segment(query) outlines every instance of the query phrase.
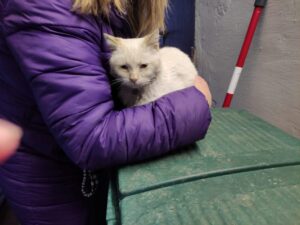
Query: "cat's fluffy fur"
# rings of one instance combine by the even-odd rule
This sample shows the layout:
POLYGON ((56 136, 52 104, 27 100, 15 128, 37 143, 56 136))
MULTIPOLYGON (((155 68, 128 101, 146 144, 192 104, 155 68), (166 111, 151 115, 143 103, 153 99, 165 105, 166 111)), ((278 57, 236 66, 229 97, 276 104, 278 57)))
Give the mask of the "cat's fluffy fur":
POLYGON ((166 47, 159 49, 159 36, 158 31, 142 38, 124 39, 105 34, 107 42, 112 51, 112 55, 110 59, 111 74, 116 78, 115 82, 120 82, 119 96, 124 105, 128 106, 141 105, 151 102, 168 93, 188 87, 192 86, 197 75, 197 70, 188 56, 177 48, 171 47, 166 47))

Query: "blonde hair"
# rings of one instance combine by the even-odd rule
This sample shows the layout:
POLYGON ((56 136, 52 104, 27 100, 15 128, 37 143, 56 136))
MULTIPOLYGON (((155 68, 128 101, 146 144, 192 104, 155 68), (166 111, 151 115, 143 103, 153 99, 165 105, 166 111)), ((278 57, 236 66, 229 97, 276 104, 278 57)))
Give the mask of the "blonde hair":
POLYGON ((168 0, 74 0, 73 10, 77 11, 81 13, 86 14, 101 15, 107 18, 109 17, 110 9, 112 4, 120 14, 126 15, 132 30, 135 36, 142 36, 150 33, 157 29, 164 30, 165 26, 164 22, 165 16, 165 12, 168 4, 168 0))

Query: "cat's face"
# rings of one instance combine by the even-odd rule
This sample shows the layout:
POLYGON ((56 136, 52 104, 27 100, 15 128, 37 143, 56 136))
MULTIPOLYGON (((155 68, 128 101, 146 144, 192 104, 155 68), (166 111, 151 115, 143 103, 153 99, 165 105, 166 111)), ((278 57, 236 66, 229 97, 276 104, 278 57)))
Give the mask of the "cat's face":
POLYGON ((141 38, 128 39, 118 38, 105 34, 106 39, 108 44, 112 51, 112 55, 110 61, 111 72, 114 77, 124 85, 134 88, 140 88, 145 86, 155 79, 156 76, 160 69, 160 65, 158 33, 154 33, 145 37, 141 38))

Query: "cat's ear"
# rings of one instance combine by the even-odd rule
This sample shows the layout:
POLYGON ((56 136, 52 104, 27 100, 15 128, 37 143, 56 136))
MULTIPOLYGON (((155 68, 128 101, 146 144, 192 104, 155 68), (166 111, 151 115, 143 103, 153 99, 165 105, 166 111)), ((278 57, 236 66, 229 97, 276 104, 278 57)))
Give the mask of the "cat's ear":
POLYGON ((156 30, 154 32, 144 37, 145 44, 148 46, 157 50, 159 49, 159 32, 160 31, 156 30))
POLYGON ((121 41, 120 38, 115 37, 111 35, 104 33, 104 36, 107 43, 109 47, 112 51, 114 51, 118 48, 117 47, 121 45, 121 41))

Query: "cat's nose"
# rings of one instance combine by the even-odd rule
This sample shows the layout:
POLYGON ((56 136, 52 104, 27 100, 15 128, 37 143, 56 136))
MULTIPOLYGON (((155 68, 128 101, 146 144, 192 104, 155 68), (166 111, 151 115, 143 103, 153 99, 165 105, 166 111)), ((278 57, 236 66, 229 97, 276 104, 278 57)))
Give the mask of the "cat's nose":
POLYGON ((130 78, 130 81, 135 84, 136 84, 136 83, 138 79, 136 78, 130 78))

